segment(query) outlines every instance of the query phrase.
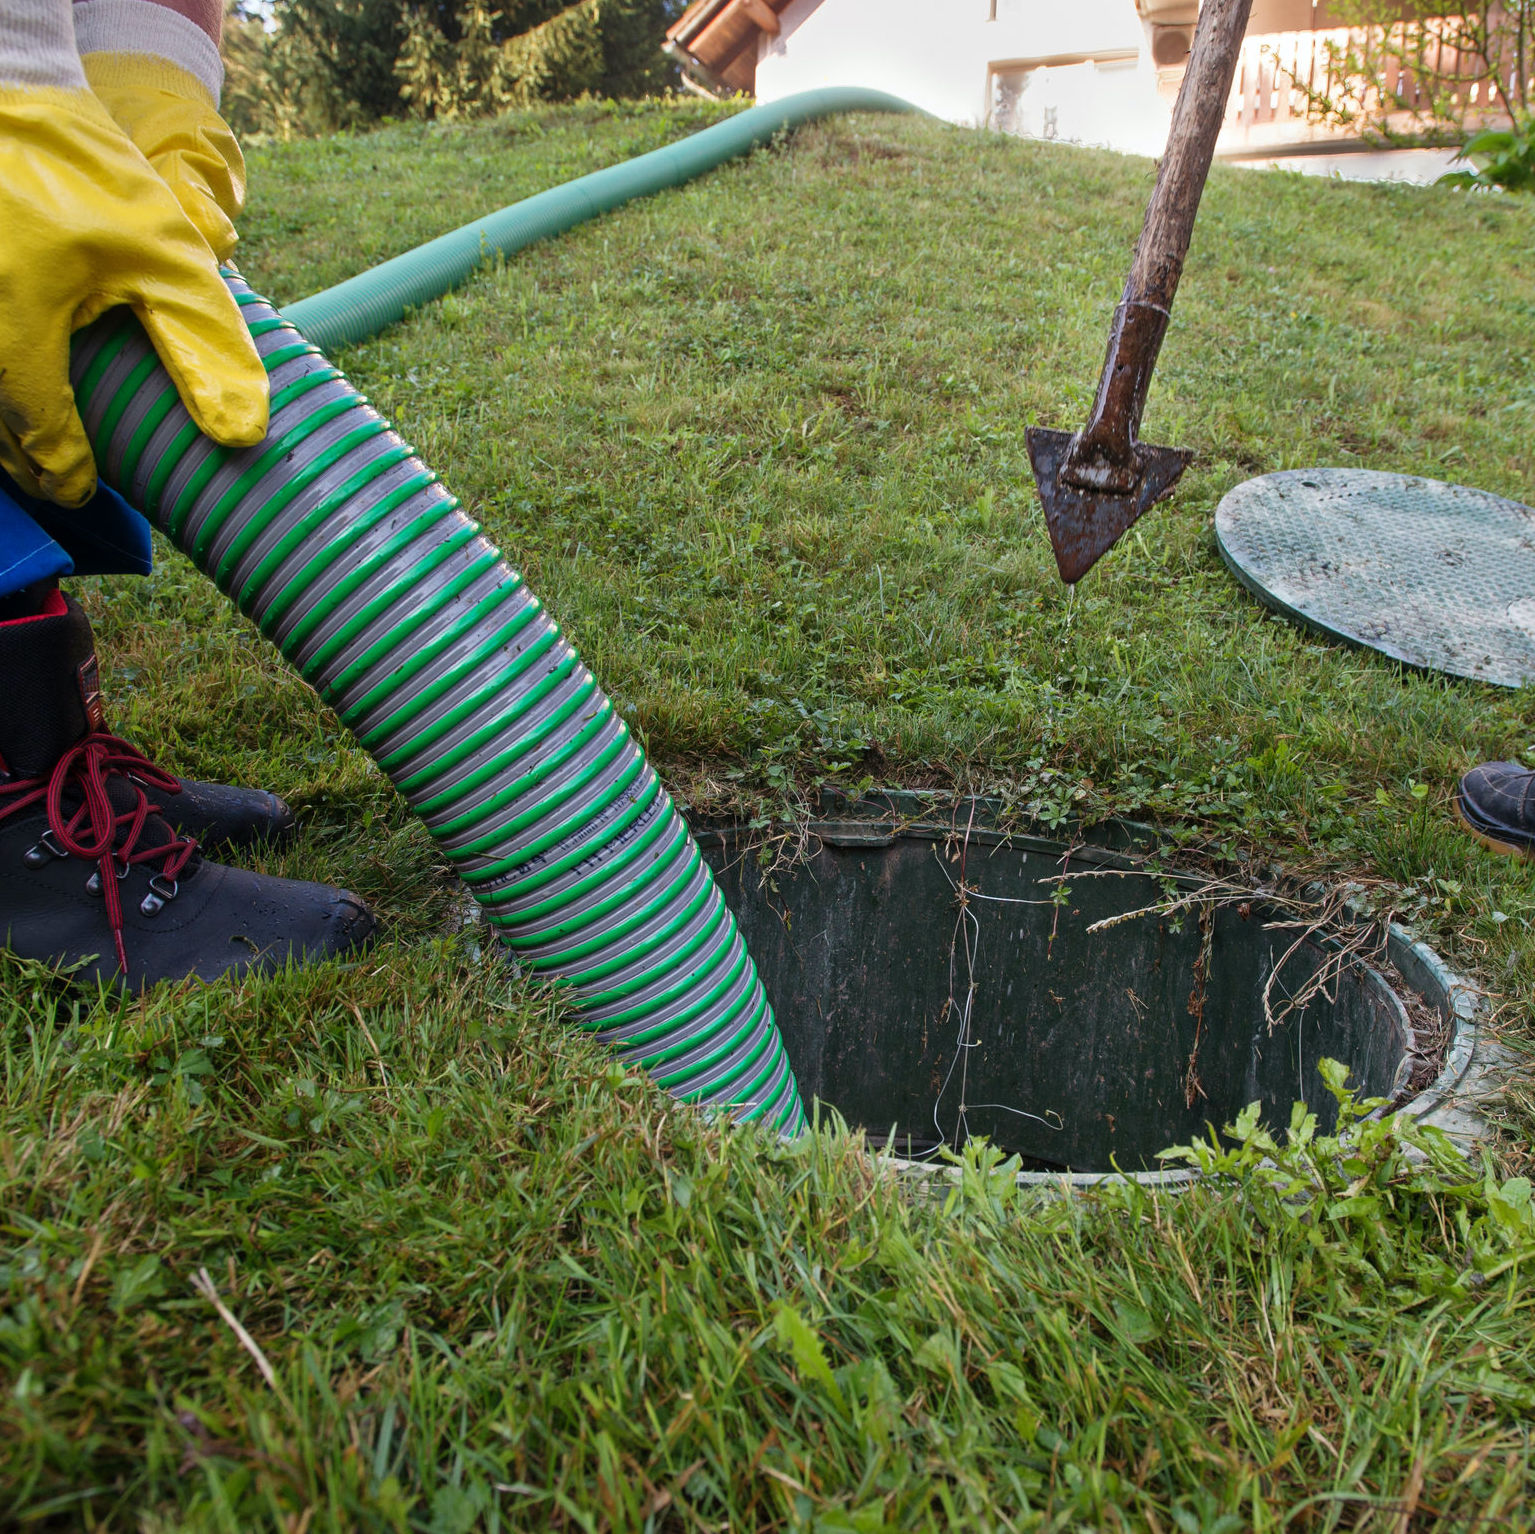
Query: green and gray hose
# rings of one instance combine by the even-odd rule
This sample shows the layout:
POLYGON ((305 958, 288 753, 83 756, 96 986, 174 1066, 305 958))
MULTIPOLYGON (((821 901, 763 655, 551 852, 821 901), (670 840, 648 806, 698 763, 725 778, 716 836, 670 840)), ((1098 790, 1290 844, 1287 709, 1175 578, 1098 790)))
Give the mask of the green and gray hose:
MULTIPOLYGON (((805 1127, 804 1112, 767 995, 700 851, 625 723, 537 599, 421 461, 299 328, 232 275, 229 279, 270 377, 271 421, 266 440, 252 449, 225 450, 199 434, 135 319, 117 310, 76 337, 71 376, 101 474, 211 577, 334 709, 419 815, 524 970, 563 984, 581 1025, 683 1100, 708 1105, 791 1136, 805 1127)), ((648 192, 689 179, 795 122, 830 111, 901 107, 892 97, 825 91, 748 112, 682 142, 534 198, 294 307, 329 344, 361 339, 463 279, 492 251, 516 249, 648 192)))

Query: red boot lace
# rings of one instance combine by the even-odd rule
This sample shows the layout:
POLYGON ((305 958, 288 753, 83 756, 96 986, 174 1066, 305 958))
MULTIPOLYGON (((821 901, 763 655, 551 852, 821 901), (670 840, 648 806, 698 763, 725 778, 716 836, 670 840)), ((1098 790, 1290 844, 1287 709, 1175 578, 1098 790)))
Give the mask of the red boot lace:
POLYGON ((197 849, 195 839, 176 837, 142 849, 137 845, 151 816, 164 807, 150 800, 144 789, 179 793, 180 783, 120 738, 99 731, 86 736, 59 759, 47 777, 19 778, 0 784, 0 822, 45 801, 49 830, 62 853, 96 863, 118 963, 125 975, 129 964, 123 938, 123 914, 119 882, 134 865, 156 863, 158 877, 174 883, 197 849), (128 778, 134 795, 133 807, 120 813, 113 808, 107 785, 113 777, 128 778), (66 818, 64 798, 72 788, 79 796, 80 806, 66 818))

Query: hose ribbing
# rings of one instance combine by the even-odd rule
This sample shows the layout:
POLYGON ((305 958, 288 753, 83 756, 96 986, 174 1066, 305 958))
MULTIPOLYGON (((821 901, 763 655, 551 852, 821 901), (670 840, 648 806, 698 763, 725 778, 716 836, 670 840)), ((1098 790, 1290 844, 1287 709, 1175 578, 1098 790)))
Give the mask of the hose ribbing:
POLYGON ((267 439, 250 450, 226 451, 199 434, 136 321, 117 311, 77 335, 70 373, 101 473, 205 571, 332 706, 420 816, 523 968, 566 985, 582 1025, 680 1097, 795 1135, 807 1122, 768 1000, 738 931, 689 832, 615 709, 537 600, 426 468, 319 350, 365 339, 465 280, 490 257, 522 249, 638 197, 685 182, 807 120, 842 111, 912 111, 910 103, 874 90, 837 87, 806 92, 746 111, 679 142, 521 201, 292 306, 286 319, 236 277, 229 278, 270 378, 272 413, 267 439))
POLYGON ((117 310, 77 336, 71 376, 103 480, 117 488, 227 593, 334 709, 422 819, 523 968, 567 987, 581 1025, 679 1096, 794 1135, 805 1126, 804 1113, 768 1000, 731 915, 680 816, 610 701, 524 582, 407 446, 303 334, 237 278, 229 278, 269 375, 273 407, 267 438, 253 449, 225 450, 199 434, 135 319, 117 310))

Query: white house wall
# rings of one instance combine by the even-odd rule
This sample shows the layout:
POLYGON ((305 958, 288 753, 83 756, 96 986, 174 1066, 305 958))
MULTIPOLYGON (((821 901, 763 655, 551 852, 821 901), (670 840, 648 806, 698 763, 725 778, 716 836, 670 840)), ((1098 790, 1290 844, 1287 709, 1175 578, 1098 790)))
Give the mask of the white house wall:
POLYGON ((781 15, 779 36, 762 38, 756 75, 757 100, 768 102, 799 91, 829 85, 859 85, 891 92, 942 118, 967 126, 994 125, 1024 133, 1148 154, 1160 153, 1166 138, 1171 104, 1158 91, 1147 31, 1132 0, 994 0, 913 0, 795 0, 781 15))

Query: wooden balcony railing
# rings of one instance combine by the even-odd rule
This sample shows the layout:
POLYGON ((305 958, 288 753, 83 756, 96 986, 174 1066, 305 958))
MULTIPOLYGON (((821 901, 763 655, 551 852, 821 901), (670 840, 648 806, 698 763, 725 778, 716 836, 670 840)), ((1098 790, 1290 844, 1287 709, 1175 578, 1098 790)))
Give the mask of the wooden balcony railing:
MULTIPOLYGON (((1218 150, 1223 153, 1356 138, 1366 125, 1383 125, 1394 131, 1409 131, 1432 109, 1434 91, 1452 90, 1471 127, 1503 118, 1501 92, 1519 100, 1515 61, 1500 61, 1496 79, 1491 79, 1482 58, 1459 51, 1451 40, 1457 35, 1454 21, 1431 18, 1382 28, 1324 29, 1249 36, 1244 43, 1218 150), (1331 120, 1318 108, 1318 99, 1348 100, 1356 116, 1352 126, 1331 120), (1350 58, 1370 60, 1369 82, 1338 67, 1350 58), (1401 60, 1421 56, 1428 67, 1423 77, 1401 60)), ((1535 100, 1535 81, 1526 81, 1526 91, 1535 100)))

